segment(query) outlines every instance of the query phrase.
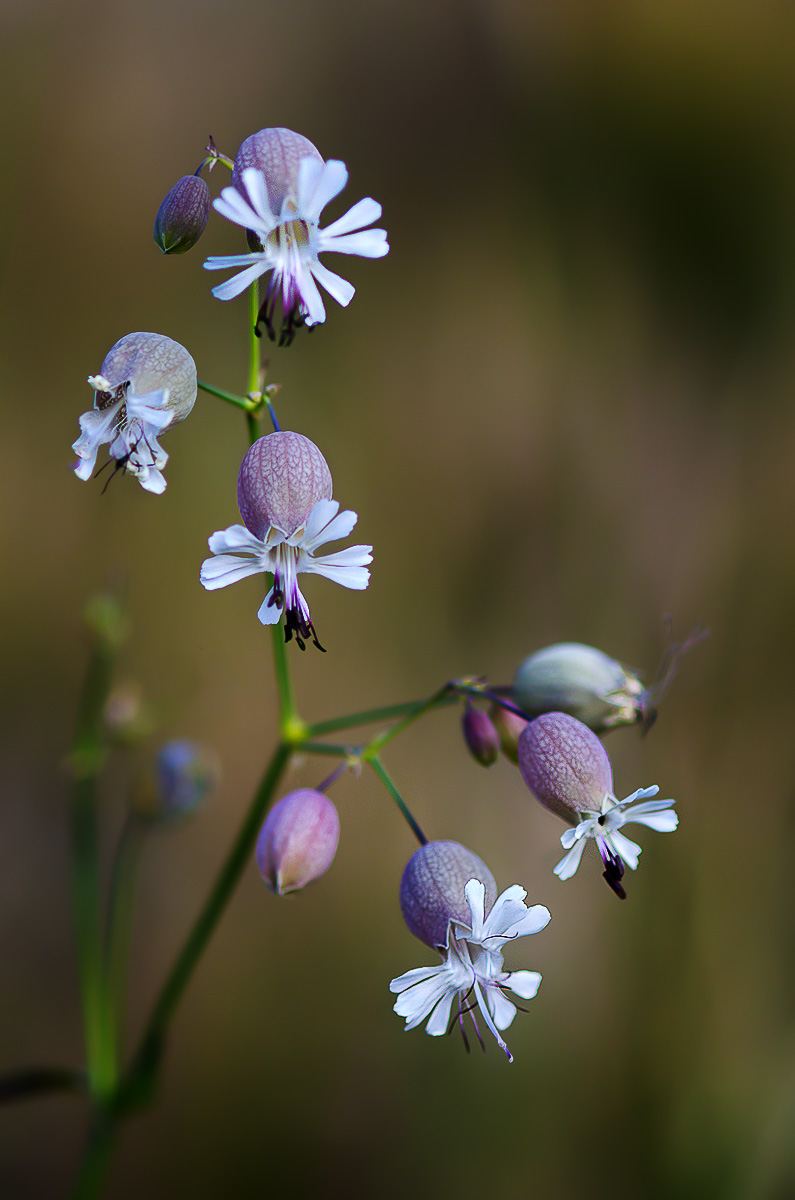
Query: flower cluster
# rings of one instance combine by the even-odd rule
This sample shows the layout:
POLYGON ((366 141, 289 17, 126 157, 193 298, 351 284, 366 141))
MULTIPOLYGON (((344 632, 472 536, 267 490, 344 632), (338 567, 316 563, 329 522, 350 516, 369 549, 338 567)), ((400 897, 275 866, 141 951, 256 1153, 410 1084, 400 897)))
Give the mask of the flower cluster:
MULTIPOLYGON (((241 398, 198 382, 194 360, 183 346, 160 333, 131 333, 117 341, 90 382, 94 390, 93 408, 81 416, 74 471, 84 481, 94 474, 99 448, 107 443, 112 471, 130 474, 150 493, 164 492, 166 455, 158 438, 192 411, 199 386, 246 410, 250 432, 267 404, 275 431, 253 440, 238 469, 237 502, 242 521, 212 533, 199 578, 205 590, 214 591, 258 573, 271 577, 257 615, 262 625, 283 626, 285 640, 304 650, 308 641, 323 651, 299 575, 320 575, 352 591, 368 588, 373 547, 366 544, 319 552, 351 535, 359 517, 333 499, 332 475, 322 451, 305 434, 279 428, 260 367, 259 343, 253 337, 250 378, 258 389, 241 398)), ((268 887, 279 897, 302 889, 325 874, 334 859, 340 835, 339 814, 324 792, 347 768, 369 760, 421 843, 405 867, 400 884, 400 908, 409 931, 440 955, 441 962, 407 971, 390 981, 395 1010, 410 1031, 422 1024, 436 1037, 458 1025, 467 1048, 467 1016, 482 1047, 481 1023, 512 1062, 503 1034, 517 1015, 515 998, 533 999, 542 981, 537 970, 506 970, 503 952, 512 941, 544 930, 551 916, 544 905, 526 906, 526 888, 516 884, 498 894, 493 875, 481 858, 455 841, 426 840, 376 756, 401 725, 364 746, 314 746, 309 737, 352 726, 363 715, 306 727, 293 711, 283 656, 279 672, 283 720, 279 750, 282 766, 298 746, 340 757, 340 766, 323 784, 290 792, 273 805, 258 835, 257 864, 268 887)), ((562 880, 575 875, 588 840, 595 841, 609 888, 623 900, 625 868, 635 870, 642 849, 622 831, 631 822, 665 833, 678 827, 672 799, 657 800, 658 786, 641 788, 619 801, 614 792, 612 764, 598 735, 628 723, 649 727, 655 714, 650 700, 662 694, 685 650, 703 635, 697 632, 684 644, 670 648, 658 686, 645 689, 637 675, 595 648, 571 642, 549 646, 524 659, 511 687, 488 691, 481 680, 458 680, 404 718, 408 722, 456 689, 466 698, 461 731, 470 754, 483 767, 508 758, 540 804, 568 824, 560 840, 566 853, 553 871, 562 880)), ((389 249, 378 202, 368 196, 321 229, 321 214, 344 188, 349 174, 343 162, 324 158, 308 138, 285 128, 268 128, 246 137, 232 163, 211 144, 199 170, 176 181, 159 208, 154 228, 155 242, 165 255, 186 253, 202 238, 212 209, 245 232, 249 252, 205 259, 206 270, 235 272, 211 291, 219 300, 231 300, 251 287, 253 330, 286 347, 301 327, 320 325, 327 316, 321 288, 342 306, 350 304, 355 288, 319 260, 327 252, 381 258, 389 249), (232 169, 231 182, 213 202, 201 172, 222 160, 232 169), (269 275, 261 306, 257 281, 269 275)), ((219 780, 215 757, 190 741, 166 743, 139 808, 151 821, 183 817, 197 809, 219 780)), ((253 842, 253 821, 248 817, 243 833, 253 842)))

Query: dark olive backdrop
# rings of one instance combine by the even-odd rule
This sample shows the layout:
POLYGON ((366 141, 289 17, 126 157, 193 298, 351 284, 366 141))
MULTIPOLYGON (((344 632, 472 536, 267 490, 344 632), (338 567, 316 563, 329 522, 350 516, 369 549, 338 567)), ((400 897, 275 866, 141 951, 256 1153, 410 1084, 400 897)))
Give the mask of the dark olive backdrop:
MULTIPOLYGON (((433 959, 401 926, 396 887, 413 841, 371 776, 335 787, 344 830, 337 860, 320 884, 286 901, 270 896, 252 866, 235 897, 174 1026, 158 1107, 127 1127, 107 1196, 429 1196, 462 1192, 572 1200, 619 1196, 781 1198, 794 1194, 795 1032, 792 1015, 793 553, 795 90, 792 11, 774 0, 619 2, 226 0, 2 0, 2 396, 2 834, 0 838, 0 1066, 79 1062, 81 1043, 73 954, 62 764, 85 660, 79 612, 112 569, 126 577, 133 630, 120 670, 157 705, 161 737, 188 736, 212 743, 224 760, 223 792, 192 826, 157 837, 145 854, 134 942, 130 1023, 136 1030, 240 819, 274 738, 269 638, 256 621, 259 581, 209 595, 197 583, 208 534, 236 520, 235 480, 246 437, 241 418, 204 395, 187 424, 168 435, 168 492, 158 499, 120 478, 105 494, 72 476, 70 446, 92 394, 84 381, 118 337, 139 328, 169 334, 192 350, 202 378, 236 390, 246 387, 245 301, 215 302, 202 253, 234 251, 237 232, 217 219, 192 255, 164 260, 150 238, 157 205, 174 180, 197 166, 210 131, 227 154, 258 127, 286 124, 350 165, 349 204, 366 194, 381 200, 392 250, 384 262, 340 261, 359 291, 347 312, 330 303, 327 325, 271 357, 283 422, 318 441, 333 468, 337 498, 360 513, 358 536, 376 547, 370 591, 353 595, 318 579, 307 588, 328 655, 292 653, 300 708, 309 719, 426 694, 465 671, 507 682, 525 654, 554 640, 585 640, 652 674, 669 611, 681 635, 699 618, 714 632, 686 663, 648 740, 624 730, 609 738, 619 795, 654 782, 678 800, 681 828, 672 838, 643 833, 644 857, 624 906, 606 890, 591 855, 568 884, 552 877, 561 826, 533 802, 504 761, 487 773, 465 756, 452 710, 434 715, 391 749, 387 762, 430 836, 459 838, 488 860, 501 887, 519 881, 554 913, 549 930, 516 948, 511 963, 544 971, 542 991, 511 1029, 512 1067, 493 1045, 467 1059, 458 1040, 404 1034, 387 989, 389 978, 433 959)), ((10 1197, 64 1196, 78 1159, 86 1115, 79 1100, 56 1097, 1 1113, 0 1192, 10 1197)), ((113 835, 139 758, 119 756, 108 778, 106 828, 113 835)), ((324 764, 297 767, 295 785, 317 783, 324 764)))

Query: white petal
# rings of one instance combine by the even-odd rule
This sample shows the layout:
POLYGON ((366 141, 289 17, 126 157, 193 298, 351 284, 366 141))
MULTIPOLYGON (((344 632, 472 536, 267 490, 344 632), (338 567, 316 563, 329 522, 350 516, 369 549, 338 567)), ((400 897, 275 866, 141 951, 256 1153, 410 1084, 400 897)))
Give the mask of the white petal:
POLYGON ((214 532, 208 540, 208 545, 211 551, 216 554, 231 552, 248 552, 254 554, 262 554, 265 550, 264 543, 258 538, 245 526, 238 523, 224 530, 214 532))
MULTIPOLYGON (((305 523, 303 533, 300 538, 300 544, 309 551, 316 545, 320 545, 331 539, 327 537, 319 541, 318 536, 327 526, 331 525, 340 507, 339 502, 329 499, 321 499, 312 508, 305 523)), ((357 520, 355 513, 354 520, 347 532, 336 536, 346 536, 357 520)))
POLYGON ((381 229, 361 231, 332 238, 326 238, 326 231, 321 231, 318 241, 318 252, 329 252, 349 254, 370 258, 379 258, 385 256, 389 251, 386 231, 381 229))
POLYGON ((442 996, 427 1022, 426 1031, 430 1036, 440 1036, 446 1033, 449 1023, 452 1002, 458 991, 454 989, 448 991, 442 996))
POLYGON ((203 561, 200 572, 200 581, 207 590, 217 590, 245 578, 262 572, 267 569, 257 560, 244 558, 234 555, 218 555, 203 561))
POLYGON ((154 494, 161 494, 165 491, 166 485, 166 480, 160 471, 155 467, 150 467, 137 474, 138 480, 143 489, 154 494))
POLYGON ((638 858, 641 852, 641 847, 637 844, 618 831, 614 831, 604 839, 617 855, 619 855, 630 869, 636 869, 638 862, 638 858))
POLYGON ((554 873, 559 878, 564 880, 573 876, 577 870, 581 859, 585 844, 585 840, 580 840, 575 842, 573 846, 560 862, 554 867, 554 873))
POLYGON ((242 173, 242 180, 250 202, 265 231, 272 230, 278 223, 278 217, 273 211, 267 189, 267 182, 263 172, 255 168, 246 168, 242 173))
POLYGON ((320 560, 310 560, 301 568, 304 573, 318 574, 341 586, 345 587, 351 590, 365 590, 369 583, 370 573, 366 568, 346 565, 340 566, 327 565, 321 558, 320 560))
POLYGON ((473 986, 480 1010, 492 1034, 511 1062, 513 1059, 504 1041, 500 1036, 491 1014, 491 1006, 489 1002, 490 997, 485 1000, 480 986, 476 980, 473 986))
POLYGON ((204 269, 211 270, 229 269, 247 267, 258 261, 265 262, 269 267, 273 265, 273 255, 266 252, 254 252, 242 254, 221 256, 209 256, 203 263, 204 269))
POLYGON ((334 237, 359 230, 380 218, 382 211, 381 205, 371 198, 364 198, 350 208, 347 213, 337 219, 320 232, 324 238, 334 237))
POLYGON ((82 480, 86 481, 91 478, 96 462, 97 452, 95 449, 90 455, 81 457, 73 466, 74 473, 82 480))
POLYGON ((497 987, 489 988, 487 993, 490 1010, 496 1027, 501 1030, 507 1029, 514 1020, 516 1013, 516 1007, 497 987))
POLYGON ((269 269, 267 262, 255 262, 251 267, 219 285, 211 289, 213 296, 224 301, 232 299, 239 295, 252 283, 269 269))
POLYGON ((343 307, 349 304, 355 293, 355 287, 317 261, 311 264, 311 272, 317 282, 343 307))
POLYGON ((419 968, 410 970, 390 981, 389 988, 393 994, 398 994, 423 981, 437 976, 444 967, 443 963, 436 966, 419 968))
POLYGON ((531 999, 536 995, 542 979, 541 973, 532 971, 523 970, 510 973, 507 979, 503 981, 514 993, 525 999, 531 999))
POLYGON ((546 907, 542 905, 536 905, 526 910, 523 916, 512 926, 506 930, 505 937, 513 939, 534 934, 544 929, 551 919, 551 915, 546 907))
POLYGON ((305 218, 317 220, 323 208, 344 189, 348 179, 348 172, 344 163, 338 160, 329 160, 324 163, 321 171, 316 173, 317 160, 311 158, 302 160, 299 169, 299 210, 305 218))
POLYGON ((350 535, 358 520, 358 515, 351 510, 346 510, 335 517, 333 514, 321 524, 324 515, 328 515, 328 511, 315 513, 314 509, 307 523, 305 539, 302 544, 308 552, 313 552, 317 548, 330 542, 340 540, 350 535))
POLYGON ((666 810, 647 814, 633 812, 627 815, 627 819, 623 824, 638 823, 660 832, 672 832, 678 827, 678 817, 676 813, 670 810, 666 810))
POLYGON ((516 925, 528 911, 523 901, 527 891, 519 885, 513 885, 502 893, 495 902, 483 927, 483 932, 486 937, 493 937, 502 938, 511 927, 516 925))
POLYGON ((485 886, 481 880, 474 878, 469 880, 465 886, 465 895, 471 916, 471 940, 476 942, 481 940, 485 919, 485 886))
POLYGON ((324 322, 326 317, 326 310, 320 293, 309 270, 302 270, 300 275, 296 277, 296 283, 306 310, 306 321, 308 325, 312 325, 324 322))
POLYGON ((274 593, 274 588, 271 588, 257 613, 258 618, 262 624, 267 625, 277 624, 281 616, 284 606, 270 603, 274 593))

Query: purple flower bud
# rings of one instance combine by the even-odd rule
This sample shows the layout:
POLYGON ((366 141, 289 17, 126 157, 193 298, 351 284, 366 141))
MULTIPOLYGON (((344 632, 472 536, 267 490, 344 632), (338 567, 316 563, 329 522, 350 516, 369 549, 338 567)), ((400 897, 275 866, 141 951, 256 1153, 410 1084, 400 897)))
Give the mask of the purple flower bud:
POLYGON ((495 704, 490 708, 489 715, 498 735, 501 750, 505 757, 515 765, 518 761, 518 745, 519 737, 526 727, 528 723, 527 719, 514 712, 495 704))
MULTIPOLYGON (((313 158, 322 164, 323 159, 316 147, 307 138, 286 128, 277 127, 261 130, 245 139, 241 145, 235 158, 232 176, 232 184, 250 204, 251 198, 242 180, 243 171, 250 168, 259 170, 264 174, 270 209, 275 216, 279 216, 286 201, 295 203, 297 198, 299 166, 303 158, 313 158)), ((251 231, 247 230, 247 238, 250 248, 254 250, 261 248, 260 239, 251 231)))
POLYGON ((290 538, 305 522, 315 504, 322 499, 332 499, 332 479, 327 463, 317 446, 303 435, 293 432, 276 432, 259 439, 249 450, 242 461, 238 483, 238 504, 245 525, 255 537, 263 538, 271 525, 290 538))
POLYGON ((529 723, 518 741, 518 764, 526 785, 542 805, 572 824, 576 824, 578 814, 584 812, 601 812, 603 798, 613 792, 612 768, 607 753, 596 735, 575 717, 562 713, 549 713, 538 717, 529 723))
POLYGON ((209 188, 205 180, 197 175, 188 175, 181 178, 167 194, 158 211, 154 226, 154 240, 164 254, 181 254, 192 248, 203 234, 209 218, 210 204, 209 188))
POLYGON ((339 840, 340 825, 337 810, 331 801, 321 792, 305 788, 290 793, 277 802, 269 812, 258 838, 256 856, 260 871, 268 887, 277 894, 282 895, 302 888, 326 872, 334 858, 339 840))
POLYGON ((474 759, 482 765, 487 767, 493 765, 498 758, 500 746, 499 736, 489 716, 483 711, 467 703, 462 719, 462 729, 465 742, 474 759))
POLYGON ((430 947, 442 947, 446 946, 449 923, 453 919, 469 927, 472 918, 465 894, 466 884, 473 878, 479 879, 485 886, 485 911, 487 915, 497 898, 496 883, 488 868, 479 857, 458 843, 450 841, 432 841, 422 846, 413 854, 404 871, 400 887, 400 904, 403 917, 411 933, 430 947))

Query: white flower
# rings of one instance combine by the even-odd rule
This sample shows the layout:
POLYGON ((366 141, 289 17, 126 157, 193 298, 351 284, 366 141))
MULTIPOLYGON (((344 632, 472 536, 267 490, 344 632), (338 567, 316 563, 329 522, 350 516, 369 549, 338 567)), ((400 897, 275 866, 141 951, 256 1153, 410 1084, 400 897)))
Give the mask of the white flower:
POLYGON ((95 389, 94 408, 79 417, 81 435, 71 446, 79 458, 73 468, 80 479, 88 480, 94 472, 99 447, 108 442, 110 460, 116 460, 116 470, 124 470, 136 477, 145 490, 159 495, 167 485, 162 470, 169 457, 159 444, 158 435, 188 415, 196 399, 196 369, 192 357, 180 344, 165 336, 151 333, 133 333, 121 338, 106 356, 100 374, 88 377, 88 382, 95 389))
POLYGON ((562 834, 561 843, 568 852, 553 870, 560 879, 567 879, 574 875, 579 865, 587 838, 595 838, 605 867, 604 878, 622 899, 626 897, 620 881, 624 872, 624 864, 635 870, 642 848, 619 831, 627 823, 639 823, 661 832, 669 832, 677 829, 678 817, 671 809, 674 799, 658 800, 637 804, 633 802, 658 794, 659 787, 640 788, 621 802, 609 794, 604 797, 600 814, 580 814, 580 823, 562 834))
POLYGON ((352 285, 320 263, 318 255, 328 251, 377 258, 389 253, 386 230, 365 228, 381 216, 381 205, 369 197, 359 201, 347 213, 322 230, 318 225, 322 209, 343 190, 349 176, 344 163, 336 160, 322 161, 319 156, 306 156, 299 161, 295 188, 288 191, 278 207, 271 204, 265 173, 251 166, 241 171, 241 179, 248 196, 248 202, 236 187, 226 187, 212 204, 222 216, 256 234, 262 245, 261 251, 233 256, 212 256, 203 263, 207 270, 242 268, 238 274, 211 290, 218 299, 230 300, 267 272, 273 272, 258 320, 263 320, 272 339, 274 306, 281 292, 283 315, 281 344, 288 344, 300 324, 313 325, 325 321, 325 309, 318 283, 340 304, 347 307, 355 292, 352 285))
POLYGON ((309 607, 298 585, 297 577, 300 572, 322 575, 350 589, 363 590, 368 586, 370 572, 365 568, 372 561, 371 546, 359 545, 318 557, 314 554, 318 547, 347 536, 356 524, 357 514, 349 510, 338 514, 339 502, 322 498, 313 505, 305 522, 289 534, 271 523, 261 539, 242 524, 237 524, 211 535, 208 545, 214 556, 202 563, 200 579, 206 589, 215 590, 260 572, 271 572, 275 580, 257 614, 262 624, 275 624, 285 610, 287 641, 295 633, 298 644, 303 649, 305 639, 311 637, 321 650, 311 619, 309 607))
POLYGON ((541 931, 551 918, 548 910, 539 904, 528 909, 523 902, 527 892, 519 885, 511 886, 499 896, 489 914, 485 915, 485 886, 479 879, 470 879, 464 889, 471 916, 468 926, 451 919, 448 931, 446 953, 440 966, 412 970, 391 981, 390 990, 399 995, 393 1010, 406 1019, 406 1031, 413 1029, 428 1017, 426 1031, 435 1037, 447 1032, 453 1000, 458 999, 458 1019, 463 1035, 463 1016, 472 1011, 476 1034, 480 1037, 473 1010, 479 1008, 485 1023, 511 1062, 513 1058, 499 1032, 509 1027, 516 1013, 516 1006, 506 995, 507 989, 524 999, 534 998, 541 981, 541 974, 531 971, 506 972, 503 968, 502 946, 513 939, 541 931))

